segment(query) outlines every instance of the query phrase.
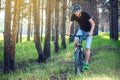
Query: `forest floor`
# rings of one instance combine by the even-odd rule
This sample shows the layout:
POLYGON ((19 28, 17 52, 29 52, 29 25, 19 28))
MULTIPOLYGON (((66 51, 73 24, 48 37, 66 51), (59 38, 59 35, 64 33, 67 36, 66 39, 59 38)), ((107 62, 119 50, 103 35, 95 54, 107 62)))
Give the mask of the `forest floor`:
MULTIPOLYGON (((82 73, 84 74, 76 75, 75 76, 74 65, 73 55, 74 51, 74 43, 68 43, 68 40, 66 40, 67 42, 67 47, 66 49, 62 49, 60 46, 60 49, 58 53, 54 53, 54 44, 55 43, 51 42, 51 57, 45 62, 47 63, 38 63, 36 60, 38 55, 36 49, 35 50, 35 45, 33 41, 26 41, 26 37, 24 37, 24 39, 22 43, 17 43, 16 47, 15 64, 15 71, 14 73, 12 72, 8 74, 4 74, 3 71, 3 38, 0 37, 0 80, 120 80, 120 40, 120 38, 118 42, 109 39, 109 37, 108 33, 102 33, 97 36, 95 36, 93 37, 93 41, 91 49, 91 53, 90 62, 89 66, 90 66, 89 70, 86 70, 82 73)), ((85 42, 82 43, 85 45, 85 42)), ((44 43, 43 41, 42 43, 44 43)))

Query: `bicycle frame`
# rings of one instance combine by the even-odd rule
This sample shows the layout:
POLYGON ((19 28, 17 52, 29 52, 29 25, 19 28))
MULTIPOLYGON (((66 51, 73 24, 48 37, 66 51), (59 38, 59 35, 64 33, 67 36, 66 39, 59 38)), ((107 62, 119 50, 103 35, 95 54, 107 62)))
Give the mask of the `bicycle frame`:
POLYGON ((82 40, 86 38, 88 35, 77 35, 75 36, 79 38, 79 39, 76 51, 75 52, 75 56, 74 54, 75 58, 75 63, 74 61, 75 65, 75 73, 78 72, 83 72, 83 66, 85 55, 84 54, 84 50, 82 44, 82 40))

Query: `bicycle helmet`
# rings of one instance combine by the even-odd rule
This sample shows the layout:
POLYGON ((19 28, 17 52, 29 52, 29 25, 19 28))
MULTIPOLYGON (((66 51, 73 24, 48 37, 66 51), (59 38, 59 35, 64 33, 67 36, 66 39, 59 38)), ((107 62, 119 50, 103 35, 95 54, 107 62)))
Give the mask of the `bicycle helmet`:
POLYGON ((73 12, 76 10, 80 10, 81 8, 80 4, 74 4, 73 7, 73 12))

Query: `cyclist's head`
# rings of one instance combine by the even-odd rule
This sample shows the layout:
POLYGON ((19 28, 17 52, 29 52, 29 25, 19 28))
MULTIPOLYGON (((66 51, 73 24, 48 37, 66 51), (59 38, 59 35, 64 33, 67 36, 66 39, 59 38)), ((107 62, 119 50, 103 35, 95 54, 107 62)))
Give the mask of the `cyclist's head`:
POLYGON ((75 10, 80 10, 81 8, 80 4, 74 4, 73 7, 73 12, 77 11, 75 10))
POLYGON ((81 7, 80 4, 74 4, 73 7, 73 13, 77 16, 79 16, 81 11, 81 7))

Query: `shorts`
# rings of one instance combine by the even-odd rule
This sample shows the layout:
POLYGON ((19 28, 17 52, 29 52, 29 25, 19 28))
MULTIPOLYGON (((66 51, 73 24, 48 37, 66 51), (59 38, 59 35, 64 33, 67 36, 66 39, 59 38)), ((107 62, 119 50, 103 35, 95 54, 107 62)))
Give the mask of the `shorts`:
MULTIPOLYGON (((92 36, 88 36, 87 38, 86 36, 86 48, 90 48, 91 46, 92 40, 92 36)), ((76 34, 77 35, 84 35, 90 33, 85 31, 84 31, 79 28, 76 34)), ((80 39, 77 37, 75 37, 75 41, 78 41, 80 39)))

